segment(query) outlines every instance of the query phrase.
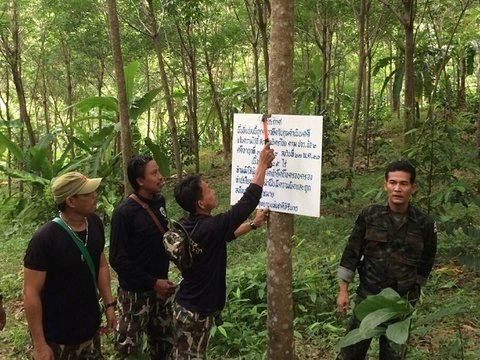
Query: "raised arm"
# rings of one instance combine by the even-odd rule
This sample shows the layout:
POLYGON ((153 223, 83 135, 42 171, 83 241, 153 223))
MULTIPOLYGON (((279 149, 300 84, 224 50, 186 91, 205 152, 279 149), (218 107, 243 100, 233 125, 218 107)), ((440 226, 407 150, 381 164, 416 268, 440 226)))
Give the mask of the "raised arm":
POLYGON ((272 162, 275 157, 273 149, 270 148, 270 143, 267 143, 264 147, 260 153, 259 160, 256 171, 253 178, 251 182, 260 186, 263 187, 265 180, 265 175, 268 168, 272 166, 272 162))

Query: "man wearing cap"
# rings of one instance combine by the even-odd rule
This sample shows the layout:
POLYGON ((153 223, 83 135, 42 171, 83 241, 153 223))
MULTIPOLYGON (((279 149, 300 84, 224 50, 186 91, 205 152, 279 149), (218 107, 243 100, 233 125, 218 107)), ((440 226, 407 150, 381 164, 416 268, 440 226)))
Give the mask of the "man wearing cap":
POLYGON ((120 203, 113 212, 112 217, 109 259, 113 269, 117 272, 119 281, 118 299, 120 311, 117 328, 117 337, 115 346, 117 351, 116 359, 134 359, 142 356, 144 348, 143 343, 145 334, 147 339, 149 359, 156 360, 167 359, 172 345, 171 322, 171 314, 165 300, 173 294, 175 287, 168 279, 169 261, 162 242, 163 235, 168 225, 165 207, 165 198, 159 193, 165 184, 158 165, 149 155, 138 155, 131 159, 127 168, 128 179, 135 192, 120 203))
POLYGON ((103 359, 100 350, 99 333, 113 330, 116 324, 114 309, 115 304, 111 293, 109 268, 103 252, 105 242, 103 225, 99 217, 95 214, 97 199, 96 191, 102 178, 90 179, 78 172, 69 172, 55 179, 52 185, 53 196, 59 210, 59 216, 45 224, 36 231, 28 246, 24 260, 24 303, 28 325, 32 339, 35 360, 92 359, 103 359), (98 298, 98 293, 104 302, 107 324, 101 328, 101 314, 98 298))

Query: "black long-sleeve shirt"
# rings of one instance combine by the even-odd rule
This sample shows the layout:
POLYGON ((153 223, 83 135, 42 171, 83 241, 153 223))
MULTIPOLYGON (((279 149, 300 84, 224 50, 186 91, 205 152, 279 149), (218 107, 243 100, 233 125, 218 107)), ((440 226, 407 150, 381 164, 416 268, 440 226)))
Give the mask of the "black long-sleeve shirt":
POLYGON ((198 214, 192 214, 188 217, 181 220, 182 224, 191 235, 193 243, 193 265, 182 273, 183 278, 175 300, 182 306, 189 310, 203 314, 211 314, 217 311, 221 311, 225 305, 226 289, 227 242, 235 238, 234 232, 248 217, 258 204, 262 193, 262 188, 255 184, 250 184, 241 199, 227 212, 214 216, 198 214))
MULTIPOLYGON (((109 258, 112 268, 117 272, 121 289, 129 291, 141 292, 153 290, 155 283, 157 279, 167 279, 168 275, 169 260, 165 252, 162 240, 163 236, 150 216, 143 207, 131 198, 125 198, 114 211, 112 217, 109 258)), ((168 224, 165 209, 165 200, 163 196, 157 195, 151 200, 143 198, 137 194, 151 209, 166 231, 168 224)))

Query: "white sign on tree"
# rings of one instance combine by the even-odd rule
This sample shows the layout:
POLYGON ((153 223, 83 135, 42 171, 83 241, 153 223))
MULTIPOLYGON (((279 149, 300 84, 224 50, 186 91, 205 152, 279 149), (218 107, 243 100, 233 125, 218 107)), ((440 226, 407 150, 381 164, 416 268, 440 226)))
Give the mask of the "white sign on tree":
MULTIPOLYGON (((259 206, 262 208, 267 207, 272 211, 319 217, 320 213, 322 141, 323 116, 283 115, 269 115, 267 119, 268 131, 268 136, 276 155, 272 168, 267 171, 265 184, 259 206)), ((263 114, 235 114, 232 150, 231 204, 236 203, 241 197, 253 176, 258 162, 259 153, 264 145, 264 136, 262 122, 263 114)))

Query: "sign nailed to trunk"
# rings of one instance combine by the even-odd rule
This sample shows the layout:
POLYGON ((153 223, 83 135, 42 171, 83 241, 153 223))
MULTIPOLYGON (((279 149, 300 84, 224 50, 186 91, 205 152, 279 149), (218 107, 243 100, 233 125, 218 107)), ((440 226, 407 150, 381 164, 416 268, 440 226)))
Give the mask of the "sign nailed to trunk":
MULTIPOLYGON (((320 198, 321 178, 322 134, 323 116, 283 115, 270 115, 267 120, 270 144, 277 155, 272 167, 268 170, 259 207, 269 207, 271 211, 318 217, 320 213, 320 198)), ((249 184, 257 165, 259 153, 264 145, 264 133, 261 114, 235 114, 232 150, 231 204, 236 203, 240 198, 249 184)))

